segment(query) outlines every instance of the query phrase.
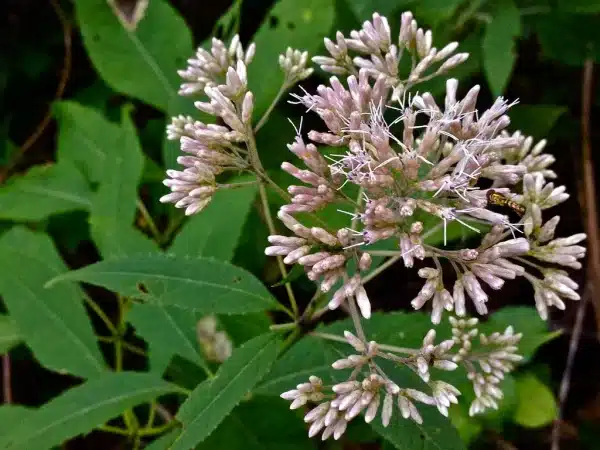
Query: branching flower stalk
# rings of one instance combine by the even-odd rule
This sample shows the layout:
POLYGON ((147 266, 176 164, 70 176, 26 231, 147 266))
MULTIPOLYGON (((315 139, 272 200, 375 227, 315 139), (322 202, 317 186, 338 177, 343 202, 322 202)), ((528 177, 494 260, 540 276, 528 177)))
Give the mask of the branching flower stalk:
MULTIPOLYGON (((223 125, 201 123, 190 117, 176 116, 167 130, 170 139, 179 139, 185 156, 177 158, 184 170, 168 170, 165 183, 173 191, 161 199, 194 214, 205 208, 217 190, 225 187, 215 180, 226 172, 252 172, 258 179, 266 222, 271 233, 265 253, 278 258, 283 278, 288 276, 284 265, 299 265, 319 287, 314 299, 326 299, 328 309, 342 308, 350 314, 355 330, 333 340, 345 340, 355 351, 332 364, 334 369, 350 371, 346 382, 328 386, 315 376, 282 395, 295 408, 312 405, 305 417, 311 436, 340 438, 349 422, 362 413, 369 423, 379 414, 384 427, 389 424, 396 406, 402 418, 422 422, 417 404, 433 405, 445 416, 461 394, 456 387, 444 381, 438 373, 464 367, 477 399, 469 406, 471 415, 496 407, 503 394, 498 384, 520 359, 516 349, 521 336, 511 328, 485 336, 476 329, 478 319, 465 317, 469 311, 487 315, 488 289, 500 290, 507 281, 521 276, 532 284, 536 309, 545 320, 551 307, 565 309, 565 299, 578 300, 577 285, 563 268, 580 269, 585 233, 563 238, 554 237, 560 217, 544 213, 570 196, 552 181, 557 175, 550 169, 555 157, 543 152, 546 143, 509 130, 508 110, 515 104, 500 97, 486 110, 477 110, 478 85, 470 88, 461 98, 457 79, 447 79, 445 98, 437 101, 431 93, 413 91, 416 85, 446 73, 469 58, 467 53, 456 53, 458 42, 435 48, 431 31, 420 29, 409 11, 402 14, 398 38, 393 39, 387 19, 377 14, 348 37, 338 31, 334 40, 324 39, 329 54, 311 59, 332 77, 314 93, 293 94, 293 102, 320 116, 324 128, 297 135, 288 148, 302 163, 284 162, 281 168, 300 182, 279 193, 286 202, 276 216, 291 235, 276 234, 265 189, 276 185, 263 170, 254 135, 263 125, 277 100, 290 88, 310 75, 307 53, 289 49, 279 60, 285 81, 273 105, 254 127, 252 117, 254 94, 248 90, 246 69, 255 52, 253 43, 245 51, 236 36, 228 46, 215 38, 210 51, 200 49, 180 74, 185 81, 180 90, 181 95, 205 95, 209 100, 194 103, 199 110, 217 117, 223 125), (432 324, 440 324, 445 311, 451 312, 452 338, 436 343, 435 329, 428 332, 419 349, 402 349, 368 340, 360 321, 371 318, 372 306, 364 284, 397 260, 410 269, 418 263, 423 286, 411 303, 414 309, 430 308, 432 324), (347 207, 348 226, 342 228, 304 226, 298 214, 317 216, 320 210, 331 204, 347 207), (424 383, 423 390, 405 386, 407 381, 386 374, 380 361, 389 360, 416 373, 424 383), (448 233, 458 228, 479 239, 477 246, 456 248, 448 233), (374 255, 391 257, 378 268, 371 268, 374 255), (360 194, 357 200, 347 190, 353 185, 360 194), (441 230, 444 240, 431 240, 431 236, 441 230), (324 147, 335 147, 333 152, 324 152, 324 147)), ((298 311, 291 287, 287 284, 294 320, 307 315, 298 311)), ((318 308, 307 313, 317 320, 324 312, 318 308)))

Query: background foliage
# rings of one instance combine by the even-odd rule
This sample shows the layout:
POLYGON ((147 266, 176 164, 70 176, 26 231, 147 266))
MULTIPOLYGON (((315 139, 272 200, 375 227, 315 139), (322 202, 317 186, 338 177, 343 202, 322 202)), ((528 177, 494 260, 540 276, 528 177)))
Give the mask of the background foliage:
MULTIPOLYGON (((551 332, 531 308, 532 291, 516 282, 509 296, 491 301, 498 310, 484 327, 512 325, 525 334, 520 351, 529 360, 504 386, 506 398, 500 411, 473 420, 462 406, 451 409, 451 424, 436 413, 424 412, 424 426, 397 419, 389 429, 354 423, 342 442, 325 445, 308 439, 301 419, 277 396, 312 373, 330 380, 337 346, 306 335, 278 359, 280 337, 268 327, 281 321, 277 300, 282 294, 276 265, 262 254, 268 232, 258 208, 255 187, 219 192, 209 207, 199 215, 185 220, 180 211, 161 205, 163 168, 173 166, 179 147, 164 138, 165 123, 171 115, 193 112, 191 102, 176 96, 179 80, 176 71, 213 33, 226 39, 236 32, 257 43, 257 54, 249 69, 250 87, 255 93, 257 118, 268 108, 284 76, 276 69, 277 56, 289 46, 319 53, 323 37, 355 28, 375 11, 388 16, 396 34, 401 11, 409 8, 423 25, 431 27, 438 43, 459 40, 472 57, 453 73, 463 86, 478 83, 484 87, 484 101, 498 95, 521 99, 511 116, 512 127, 541 138, 548 136, 560 179, 572 193, 578 191, 580 74, 585 59, 600 60, 599 0, 299 0, 212 2, 152 0, 136 27, 123 22, 113 8, 127 10, 135 2, 96 0, 52 1, 8 0, 1 5, 0 126, 0 306, 0 350, 4 355, 4 406, 0 406, 0 448, 29 450, 53 448, 243 449, 380 448, 387 449, 546 448, 548 431, 559 410, 555 397, 566 357, 571 315, 550 323, 551 332), (234 341, 234 355, 221 365, 211 361, 197 339, 197 321, 208 313, 218 314, 218 326, 234 341)), ((568 444, 594 449, 592 424, 599 421, 597 396, 600 368, 595 341, 585 335, 561 429, 568 444)), ((288 154, 285 145, 295 134, 287 118, 297 124, 302 111, 282 101, 257 138, 264 165, 283 186, 287 176, 275 171, 288 154)), ((402 346, 416 345, 431 325, 425 314, 378 314, 365 325, 374 339, 402 346)), ((370 296, 379 310, 403 310, 419 287, 414 275, 397 266, 368 285, 370 296)), ((565 233, 581 230, 581 216, 575 199, 559 207, 565 233)), ((311 298, 313 286, 300 276, 293 281, 303 305, 311 298)), ((334 313, 324 331, 339 332, 345 328, 334 313)), ((422 88, 439 94, 444 85, 437 80, 422 88)), ((312 89, 324 76, 317 73, 304 84, 312 89)), ((326 218, 333 223, 340 218, 333 208, 326 218)), ((592 101, 597 112, 600 95, 592 101)))

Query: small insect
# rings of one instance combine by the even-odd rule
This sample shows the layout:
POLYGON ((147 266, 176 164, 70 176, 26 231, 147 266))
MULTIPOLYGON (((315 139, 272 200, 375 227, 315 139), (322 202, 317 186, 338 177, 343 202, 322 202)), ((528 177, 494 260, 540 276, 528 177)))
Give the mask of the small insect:
POLYGON ((488 203, 497 206, 510 208, 513 211, 520 216, 524 215, 527 209, 522 205, 495 191, 491 189, 487 193, 487 197, 488 203))

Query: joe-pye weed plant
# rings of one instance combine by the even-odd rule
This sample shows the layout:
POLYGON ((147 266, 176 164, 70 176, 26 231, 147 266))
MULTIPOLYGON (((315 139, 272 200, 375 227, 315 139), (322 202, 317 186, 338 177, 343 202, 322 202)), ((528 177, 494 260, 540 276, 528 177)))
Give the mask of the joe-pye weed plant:
MULTIPOLYGON (((349 422, 363 414, 365 422, 379 421, 386 428, 395 415, 422 424, 421 406, 434 407, 445 417, 451 404, 459 402, 460 390, 444 379, 443 373, 463 368, 475 394, 468 413, 474 415, 498 406, 502 399, 501 381, 521 359, 518 348, 522 335, 511 326, 486 334, 478 330, 478 317, 467 318, 467 311, 487 315, 487 289, 500 290, 507 280, 523 277, 533 286, 535 307, 544 320, 550 308, 565 309, 565 300, 578 300, 577 285, 563 268, 581 269, 584 234, 560 238, 554 236, 560 218, 545 211, 569 198, 564 187, 554 185, 553 156, 543 153, 545 142, 509 130, 509 110, 516 102, 499 97, 486 110, 477 105, 479 86, 471 87, 460 97, 457 79, 447 78, 445 98, 436 100, 429 92, 418 92, 419 83, 443 76, 468 58, 455 41, 439 49, 434 46, 432 33, 419 28, 410 11, 403 13, 398 36, 393 38, 387 19, 377 14, 348 37, 338 30, 334 40, 324 38, 328 55, 311 58, 331 78, 313 92, 294 93, 289 101, 322 119, 323 127, 306 132, 298 123, 293 141, 288 146, 291 160, 280 167, 300 182, 283 190, 264 171, 254 136, 268 119, 271 108, 259 119, 252 116, 255 93, 248 90, 247 69, 257 48, 251 43, 245 51, 236 36, 228 45, 214 38, 210 51, 201 48, 180 74, 184 81, 179 94, 199 97, 195 108, 217 118, 219 124, 206 124, 188 116, 176 116, 168 128, 169 139, 180 140, 183 155, 176 160, 183 167, 169 170, 164 184, 173 191, 161 198, 191 215, 200 213, 219 189, 235 189, 242 184, 218 182, 225 172, 250 172, 258 182, 264 215, 271 234, 265 253, 276 258, 288 293, 290 322, 273 327, 280 331, 290 330, 282 351, 298 339, 301 330, 313 328, 329 310, 342 309, 351 317, 353 328, 338 335, 313 331, 311 336, 347 344, 338 358, 329 362, 341 374, 332 385, 313 375, 280 395, 295 409, 304 407, 309 436, 341 438, 349 422), (397 304, 430 309, 433 328, 423 337, 420 348, 402 348, 373 340, 363 329, 378 301, 369 297, 365 283, 398 260, 411 269, 417 260, 423 287, 411 300, 400 287, 397 304), (319 289, 303 312, 298 308, 286 268, 299 266, 319 289), (465 227, 475 239, 469 248, 449 247, 445 234, 449 226, 465 227), (348 219, 345 227, 333 229, 319 217, 319 211, 333 203, 348 219), (267 190, 279 196, 285 204, 277 212, 278 223, 271 216, 267 190), (451 323, 452 336, 444 340, 437 339, 435 326, 444 320, 451 323), (386 368, 400 366, 409 369, 405 378, 394 375, 386 368), (423 381, 417 390, 407 381, 411 371, 423 381), (439 245, 428 244, 428 236, 444 233, 439 245), (373 268, 373 258, 387 256, 389 261, 373 268)), ((306 51, 290 49, 278 61, 286 77, 277 99, 312 73, 306 51)))
MULTIPOLYGON (((157 38, 157 24, 171 23, 171 31, 185 28, 165 1, 152 0, 135 29, 124 28, 105 1, 76 0, 76 15, 89 56, 110 87, 171 114, 186 103, 196 106, 195 115, 176 115, 168 126, 163 158, 171 165, 161 190, 161 222, 155 223, 138 190, 147 156, 142 151, 127 107, 118 123, 75 101, 59 102, 59 160, 51 169, 49 182, 40 171, 22 177, 25 187, 57 188, 61 201, 44 212, 40 201, 14 218, 18 222, 40 221, 55 212, 88 211, 90 238, 103 260, 70 271, 48 235, 17 225, 0 235, 0 292, 8 313, 0 322, 14 318, 19 335, 41 367, 84 380, 34 410, 11 404, 0 407, 0 450, 46 450, 93 430, 116 435, 134 449, 165 450, 266 448, 289 449, 340 448, 336 440, 385 440, 398 449, 438 448, 457 450, 466 447, 445 416, 478 425, 515 400, 515 385, 537 379, 518 367, 551 335, 532 309, 511 308, 488 315, 488 294, 517 277, 532 285, 533 302, 542 319, 580 297, 567 269, 580 269, 585 234, 555 237, 560 218, 546 211, 569 198, 563 186, 554 186, 553 156, 543 153, 546 143, 510 130, 509 112, 515 101, 501 98, 482 106, 478 86, 459 86, 451 71, 469 59, 456 42, 435 48, 431 31, 422 29, 407 11, 395 25, 376 13, 358 30, 324 39, 327 56, 312 56, 302 49, 289 49, 278 58, 282 85, 262 88, 255 69, 280 51, 267 38, 290 34, 288 19, 298 13, 297 2, 279 1, 255 37, 258 45, 214 39, 179 65, 182 82, 177 97, 160 70, 147 78, 124 76, 122 67, 166 69, 176 78, 174 53, 191 53, 191 36, 175 36, 167 54, 157 38), (258 219, 270 232, 258 244, 278 269, 278 289, 269 290, 254 274, 228 261, 255 257, 236 245, 255 231, 258 219), (369 282, 394 264, 419 273, 419 291, 401 283, 386 285, 398 307, 419 312, 388 312, 369 282), (305 118, 280 128, 277 104, 287 102, 305 118), (289 136, 287 149, 262 138, 274 129, 289 136), (426 91, 430 80, 446 79, 444 97, 438 98, 426 91), (103 287, 117 294, 82 289, 76 281, 103 287), (287 155, 280 171, 273 167, 273 154, 287 155), (95 146, 82 153, 80 134, 95 146), (274 32, 269 19, 278 16, 283 25, 274 32), (136 357, 148 363, 148 371, 139 373, 136 357), (191 217, 184 224, 171 203, 191 217), (318 76, 327 81, 315 89, 309 86, 318 76), (95 302, 108 298, 116 312, 95 302), (81 299, 96 319, 93 325, 81 299), (255 200, 258 214, 248 214, 255 200)), ((319 24, 324 33, 334 19, 332 1, 328 19, 319 24)), ((19 189, 17 181, 0 194, 5 199, 19 189)), ((530 405, 529 392, 518 402, 530 405)))

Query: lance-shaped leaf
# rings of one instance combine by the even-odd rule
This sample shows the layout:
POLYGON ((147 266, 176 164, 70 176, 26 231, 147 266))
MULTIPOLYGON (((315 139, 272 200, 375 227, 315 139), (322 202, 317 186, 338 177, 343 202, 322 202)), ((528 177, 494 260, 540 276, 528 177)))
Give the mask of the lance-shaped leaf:
POLYGON ((129 408, 141 403, 153 400, 160 396, 181 391, 178 387, 150 374, 129 372, 113 373, 108 372, 95 379, 86 382, 61 394, 35 411, 28 412, 26 419, 0 440, 0 448, 7 450, 44 450, 60 444, 69 439, 92 430, 96 427, 117 416, 129 408))
POLYGON ((65 273, 67 269, 47 235, 33 232, 18 226, 5 233, 0 239, 0 292, 12 319, 17 326, 22 337, 41 364, 53 370, 70 373, 82 377, 94 377, 104 370, 104 365, 89 318, 81 302, 82 293, 74 283, 66 283, 45 289, 44 284, 50 279, 65 273))
POLYGON ((117 147, 120 136, 119 125, 110 121, 98 111, 92 108, 84 106, 74 101, 62 101, 53 105, 53 111, 58 124, 58 131, 57 152, 60 163, 66 162, 75 165, 91 182, 98 182, 102 179, 105 164, 110 160, 113 149, 117 147))
POLYGON ((91 205, 90 197, 92 193, 86 180, 76 167, 66 161, 58 164, 32 167, 24 176, 16 177, 0 190, 0 219, 19 221, 38 221, 44 219, 50 215, 78 209, 88 209, 91 205))
POLYGON ((104 257, 125 255, 133 253, 150 253, 158 250, 157 246, 141 232, 133 227, 138 196, 137 190, 142 174, 144 161, 142 152, 134 126, 129 115, 129 108, 125 107, 122 111, 122 122, 118 130, 118 139, 115 146, 108 150, 109 158, 105 163, 100 186, 94 198, 90 216, 91 232, 94 240, 104 257))
POLYGON ((183 424, 183 430, 172 446, 170 450, 188 450, 204 440, 268 371, 275 360, 278 352, 279 342, 273 334, 265 334, 251 340, 235 351, 231 357, 220 367, 214 379, 207 380, 197 387, 179 410, 177 417, 183 424))
POLYGON ((145 256, 140 255, 106 260, 63 275, 52 280, 51 284, 66 280, 76 280, 104 287, 125 296, 138 298, 164 305, 170 305, 206 313, 246 313, 278 308, 278 304, 263 284, 255 277, 245 270, 227 263, 209 258, 187 258, 156 254, 145 256))
POLYGON ((180 81, 176 70, 184 68, 187 58, 193 56, 192 38, 185 22, 165 0, 151 0, 144 16, 137 25, 135 30, 126 29, 111 8, 106 0, 76 0, 75 5, 77 18, 88 56, 103 79, 115 90, 139 99, 166 112, 171 100, 176 97, 180 81))

